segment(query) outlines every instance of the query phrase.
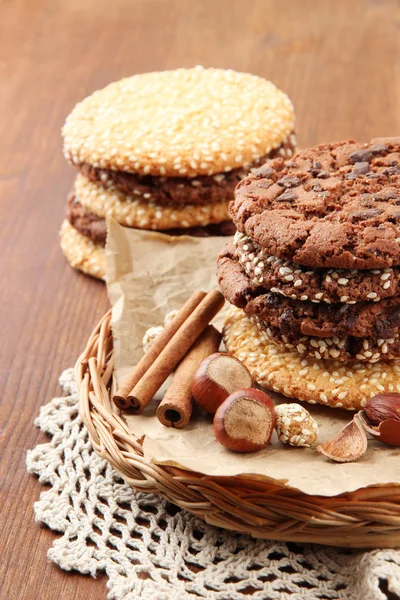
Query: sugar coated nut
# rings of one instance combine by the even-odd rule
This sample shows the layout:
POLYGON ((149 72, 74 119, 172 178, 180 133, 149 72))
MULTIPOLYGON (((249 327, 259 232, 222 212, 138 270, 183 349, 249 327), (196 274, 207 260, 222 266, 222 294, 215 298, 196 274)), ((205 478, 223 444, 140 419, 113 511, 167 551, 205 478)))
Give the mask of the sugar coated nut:
POLYGON ((217 441, 230 450, 242 453, 254 452, 265 448, 269 443, 275 424, 275 410, 273 402, 268 395, 261 391, 253 388, 240 390, 230 395, 218 408, 214 418, 214 431, 217 441))
POLYGON ((164 328, 165 327, 159 326, 155 326, 157 327, 152 327, 147 330, 143 338, 142 342, 142 346, 145 353, 146 353, 152 344, 155 340, 162 332, 164 328))
POLYGON ((216 410, 229 395, 238 390, 252 387, 253 383, 251 375, 247 368, 241 361, 227 353, 217 352, 203 360, 194 376, 192 384, 192 391, 195 402, 205 411, 214 415, 216 410))
POLYGON ((164 326, 166 326, 175 318, 179 311, 176 309, 169 312, 165 315, 164 322, 164 326))
POLYGON ((318 427, 317 423, 306 409, 296 403, 285 404, 275 406, 276 418, 276 423, 275 427, 279 440, 283 443, 299 447, 308 447, 312 445, 317 438, 318 432, 318 427))

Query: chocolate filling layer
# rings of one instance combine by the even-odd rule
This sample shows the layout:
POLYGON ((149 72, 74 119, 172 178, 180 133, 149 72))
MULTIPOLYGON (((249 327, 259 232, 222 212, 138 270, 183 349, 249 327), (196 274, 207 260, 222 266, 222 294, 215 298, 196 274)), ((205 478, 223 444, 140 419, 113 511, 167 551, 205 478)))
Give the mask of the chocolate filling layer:
MULTIPOLYGON (((104 246, 107 234, 106 223, 104 219, 88 211, 81 205, 76 197, 73 191, 67 199, 66 212, 66 216, 68 220, 79 232, 88 237, 94 242, 104 246)), ((195 227, 163 230, 162 233, 178 236, 181 235, 190 235, 194 237, 225 236, 233 236, 236 230, 232 221, 225 221, 221 223, 208 225, 203 227, 195 227)))
POLYGON ((200 176, 194 179, 165 177, 146 176, 133 173, 97 168, 88 163, 82 163, 78 168, 84 176, 92 181, 101 183, 105 187, 112 186, 124 194, 149 199, 158 204, 185 204, 202 205, 227 201, 233 199, 233 193, 236 186, 253 168, 257 168, 268 160, 280 156, 284 158, 291 158, 296 148, 294 134, 290 134, 281 145, 246 168, 242 167, 225 173, 221 173, 211 176, 200 176))

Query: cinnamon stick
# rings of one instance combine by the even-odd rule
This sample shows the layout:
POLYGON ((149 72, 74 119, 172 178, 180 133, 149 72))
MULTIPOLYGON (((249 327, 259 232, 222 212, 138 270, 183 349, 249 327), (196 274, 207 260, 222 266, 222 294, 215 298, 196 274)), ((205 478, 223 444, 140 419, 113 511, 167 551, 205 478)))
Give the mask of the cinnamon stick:
POLYGON ((224 297, 218 290, 210 291, 171 339, 147 371, 130 392, 128 396, 132 411, 136 413, 140 413, 150 401, 161 386, 176 367, 199 336, 222 307, 224 303, 224 297))
POLYGON ((192 399, 192 380, 198 368, 203 360, 218 350, 221 340, 221 334, 210 324, 200 336, 180 363, 176 371, 165 395, 158 407, 156 413, 157 417, 162 424, 168 427, 182 428, 186 426, 189 421, 192 411, 193 400, 192 399))
POLYGON ((179 311, 174 319, 167 325, 162 333, 157 338, 117 391, 113 398, 114 403, 119 407, 125 409, 131 406, 128 397, 130 392, 153 363, 175 334, 196 308, 206 296, 206 293, 202 291, 196 291, 182 307, 179 311))

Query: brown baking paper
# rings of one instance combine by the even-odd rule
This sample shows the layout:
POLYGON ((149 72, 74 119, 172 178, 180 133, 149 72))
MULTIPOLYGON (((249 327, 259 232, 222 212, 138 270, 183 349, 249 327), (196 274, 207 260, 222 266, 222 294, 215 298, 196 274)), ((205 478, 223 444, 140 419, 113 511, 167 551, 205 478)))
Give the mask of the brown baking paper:
MULTIPOLYGON (((250 474, 268 478, 278 483, 285 484, 309 494, 331 496, 372 485, 400 483, 400 449, 385 446, 374 440, 369 440, 367 452, 359 462, 344 464, 332 463, 313 449, 295 448, 281 445, 274 432, 271 444, 264 450, 254 454, 240 455, 227 450, 215 441, 212 426, 212 419, 196 409, 188 426, 183 430, 167 428, 160 424, 155 415, 156 405, 162 397, 162 390, 141 415, 125 415, 130 431, 137 437, 145 436, 143 447, 145 459, 150 462, 172 465, 215 476, 250 474)), ((180 307, 195 289, 209 290, 217 286, 215 271, 216 257, 227 238, 208 238, 174 237, 122 227, 110 219, 107 249, 107 287, 113 310, 112 320, 115 351, 115 367, 117 380, 119 384, 142 355, 141 340, 147 328, 163 324, 163 317, 168 311, 180 307)), ((318 444, 330 438, 352 419, 353 412, 304 404, 318 423, 319 431, 318 444)), ((291 402, 286 397, 270 393, 277 402, 291 402)), ((221 313, 214 324, 220 327, 222 319, 221 313)))

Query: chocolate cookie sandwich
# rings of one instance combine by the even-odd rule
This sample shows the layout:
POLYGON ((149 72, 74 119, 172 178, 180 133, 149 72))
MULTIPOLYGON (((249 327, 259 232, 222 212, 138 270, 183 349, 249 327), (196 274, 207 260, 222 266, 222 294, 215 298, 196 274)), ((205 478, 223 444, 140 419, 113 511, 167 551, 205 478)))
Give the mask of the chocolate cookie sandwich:
POLYGON ((247 174, 270 158, 279 156, 289 158, 294 154, 295 146, 293 107, 288 97, 271 83, 257 76, 226 70, 197 68, 141 74, 114 83, 96 92, 77 105, 67 119, 63 131, 65 157, 78 171, 73 194, 68 198, 66 218, 61 233, 62 248, 72 266, 98 277, 104 276, 104 247, 106 235, 105 217, 112 214, 122 225, 178 235, 232 235, 235 229, 230 219, 228 208, 236 186, 247 174))
POLYGON ((255 339, 246 341, 245 347, 259 348, 257 361, 253 349, 249 358, 259 382, 292 397, 348 408, 358 408, 370 397, 381 391, 400 391, 400 383, 395 382, 400 370, 396 363, 400 356, 400 138, 384 138, 363 145, 350 141, 321 145, 301 152, 289 160, 278 158, 269 161, 238 184, 231 212, 237 231, 233 240, 220 254, 218 262, 218 279, 225 297, 243 312, 231 312, 225 332, 225 343, 233 353, 243 360, 240 328, 255 339))

